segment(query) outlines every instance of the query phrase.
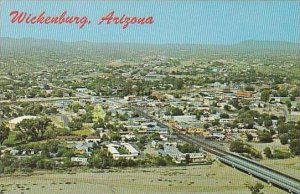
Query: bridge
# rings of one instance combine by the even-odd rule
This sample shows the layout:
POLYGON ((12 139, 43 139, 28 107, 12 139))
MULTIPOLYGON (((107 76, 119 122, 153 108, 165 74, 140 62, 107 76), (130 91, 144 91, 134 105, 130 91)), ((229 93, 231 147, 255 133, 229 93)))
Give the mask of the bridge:
POLYGON ((158 118, 148 114, 142 109, 138 107, 131 106, 132 109, 137 112, 148 118, 155 120, 159 124, 170 129, 176 134, 177 134, 178 138, 186 142, 199 145, 206 151, 215 155, 216 155, 219 160, 220 161, 234 168, 254 176, 258 178, 276 186, 281 189, 293 194, 300 194, 300 180, 297 179, 288 175, 267 167, 252 160, 230 152, 226 151, 221 145, 214 142, 209 141, 202 138, 182 133, 179 129, 175 127, 170 125, 166 122, 163 121, 158 118))

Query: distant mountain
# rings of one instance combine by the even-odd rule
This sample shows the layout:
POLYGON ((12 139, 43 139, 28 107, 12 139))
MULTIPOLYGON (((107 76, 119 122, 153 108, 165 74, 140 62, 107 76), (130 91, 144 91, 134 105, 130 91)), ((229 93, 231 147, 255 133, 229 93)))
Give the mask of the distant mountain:
POLYGON ((141 53, 145 54, 150 53, 177 55, 178 53, 193 54, 201 52, 204 53, 220 53, 227 54, 225 53, 238 54, 295 54, 300 53, 300 43, 296 43, 275 41, 258 41, 250 40, 231 45, 219 45, 197 44, 147 44, 125 43, 93 43, 85 41, 75 42, 64 42, 52 40, 27 38, 18 39, 8 38, 0 38, 0 54, 3 53, 20 52, 25 53, 48 51, 80 53, 81 54, 114 54, 118 53, 124 55, 135 53, 141 53))
POLYGON ((261 41, 249 40, 247 41, 243 41, 236 45, 238 46, 248 48, 258 48, 262 49, 263 48, 267 49, 280 50, 285 49, 289 49, 293 50, 294 49, 299 50, 300 48, 300 43, 296 43, 281 41, 261 41))

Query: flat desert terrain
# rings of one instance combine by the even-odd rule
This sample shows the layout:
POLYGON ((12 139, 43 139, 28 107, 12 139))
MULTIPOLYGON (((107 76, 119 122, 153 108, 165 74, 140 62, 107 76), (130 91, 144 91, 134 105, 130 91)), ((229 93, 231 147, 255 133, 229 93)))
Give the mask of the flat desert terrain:
POLYGON ((181 167, 142 168, 121 169, 107 170, 95 173, 78 173, 74 174, 52 173, 53 174, 45 173, 36 174, 29 176, 5 176, 0 178, 0 184, 2 193, 13 194, 80 194, 84 193, 95 194, 103 193, 108 194, 120 193, 125 194, 151 194, 155 193, 170 194, 180 194, 201 193, 218 194, 222 193, 227 194, 249 194, 250 192, 245 185, 247 183, 254 184, 259 181, 265 185, 264 193, 280 194, 284 192, 270 185, 264 183, 255 178, 231 168, 216 161, 213 165, 181 167))

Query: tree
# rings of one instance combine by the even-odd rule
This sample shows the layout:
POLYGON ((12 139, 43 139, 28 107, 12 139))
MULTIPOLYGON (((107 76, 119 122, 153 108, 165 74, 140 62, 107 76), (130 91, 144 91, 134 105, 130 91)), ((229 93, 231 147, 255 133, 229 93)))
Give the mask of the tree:
POLYGON ((186 164, 189 164, 191 159, 190 156, 190 154, 186 154, 185 156, 186 162, 186 164))
POLYGON ((8 126, 7 128, 7 125, 4 121, 2 124, 1 122, 0 129, 0 145, 2 145, 4 141, 8 138, 10 130, 8 126))
POLYGON ((44 133, 45 133, 49 126, 51 126, 51 121, 49 118, 43 117, 45 118, 27 119, 25 119, 21 121, 21 122, 17 124, 15 129, 20 132, 19 138, 20 136, 21 138, 22 139, 28 141, 28 140, 33 141, 38 140, 44 137, 44 133))
POLYGON ((265 154, 267 158, 272 158, 272 152, 270 148, 271 147, 266 147, 264 150, 264 154, 265 154))
POLYGON ((261 101, 268 102, 269 100, 269 99, 271 92, 272 91, 266 89, 262 91, 261 94, 261 101))
POLYGON ((111 140, 114 141, 120 141, 121 139, 121 135, 120 134, 115 132, 116 133, 110 133, 110 135, 109 135, 111 140))
POLYGON ((246 133, 247 140, 251 142, 252 140, 253 142, 253 138, 254 138, 252 134, 248 133, 246 133))
POLYGON ((255 88, 252 86, 246 86, 245 89, 245 91, 255 91, 255 88))
POLYGON ((179 108, 177 107, 172 107, 168 108, 168 109, 166 113, 166 115, 177 116, 184 115, 183 111, 179 108))
POLYGON ((265 130, 261 132, 258 132, 258 137, 260 142, 265 143, 269 143, 273 141, 272 136, 270 132, 266 130, 265 130))
POLYGON ((250 190, 252 194, 263 194, 263 192, 261 191, 264 187, 264 185, 260 183, 256 183, 255 185, 247 185, 248 189, 250 190))
POLYGON ((225 113, 221 113, 220 116, 220 118, 224 119, 228 119, 229 117, 229 115, 225 113))
POLYGON ((82 121, 79 119, 73 119, 68 125, 71 130, 78 130, 82 128, 83 126, 82 121))
POLYGON ((290 149, 292 153, 296 155, 300 155, 300 139, 293 139, 290 144, 290 149))
POLYGON ((199 152, 199 147, 193 144, 184 144, 182 145, 178 145, 177 147, 180 152, 185 153, 195 153, 199 152))
POLYGON ((264 122, 264 126, 268 128, 272 126, 273 124, 271 119, 270 118, 266 118, 264 122))
POLYGON ((281 144, 284 145, 288 144, 289 138, 289 134, 287 133, 283 133, 285 134, 281 134, 279 137, 281 144))
POLYGON ((98 168, 102 168, 100 169, 106 168, 110 168, 108 167, 112 166, 113 160, 113 158, 111 154, 106 150, 102 149, 97 149, 99 150, 94 151, 89 159, 89 164, 91 167, 98 168))
POLYGON ((231 111, 231 106, 226 104, 225 106, 224 104, 224 110, 229 111, 231 111))
POLYGON ((234 152, 241 153, 245 152, 244 143, 241 141, 237 140, 230 143, 230 151, 234 152))
POLYGON ((291 111, 291 107, 292 105, 290 100, 286 101, 285 103, 289 111, 291 111))

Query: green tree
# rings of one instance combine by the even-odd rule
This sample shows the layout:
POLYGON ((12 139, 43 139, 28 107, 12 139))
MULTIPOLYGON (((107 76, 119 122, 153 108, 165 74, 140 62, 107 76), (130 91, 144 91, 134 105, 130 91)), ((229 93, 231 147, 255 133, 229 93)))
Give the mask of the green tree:
POLYGON ((267 89, 266 89, 262 91, 261 94, 261 101, 268 102, 269 100, 269 96, 270 98, 271 91, 267 89))
POLYGON ((224 110, 229 111, 231 111, 231 106, 226 104, 225 106, 224 104, 224 110))
POLYGON ((258 133, 258 137, 260 142, 265 143, 269 143, 273 141, 272 136, 270 132, 266 130, 259 132, 258 133))
POLYGON ((82 128, 83 127, 83 123, 82 123, 81 119, 78 119, 76 118, 72 120, 68 125, 71 130, 78 130, 82 128))
POLYGON ((15 130, 19 131, 21 139, 28 141, 35 141, 43 138, 46 131, 51 125, 51 121, 49 118, 43 117, 44 118, 29 119, 25 119, 21 121, 21 122, 17 124, 15 130))
POLYGON ((7 123, 3 122, 2 124, 1 122, 0 129, 0 145, 2 145, 4 141, 8 138, 10 130, 10 129, 11 128, 7 127, 7 123))
POLYGON ((279 135, 279 138, 282 145, 284 145, 288 144, 289 136, 289 134, 288 133, 284 133, 284 134, 279 135))
POLYGON ((271 147, 265 147, 264 151, 264 155, 265 154, 267 158, 272 158, 272 152, 270 148, 271 147))
POLYGON ((262 194, 264 193, 260 190, 264 189, 264 185, 260 183, 256 183, 255 185, 247 185, 248 189, 250 190, 252 194, 262 194))
POLYGON ((103 149, 99 149, 94 151, 88 161, 90 167, 99 168, 101 169, 108 168, 113 165, 113 160, 112 156, 107 150, 103 149))
POLYGON ((253 138, 254 138, 252 134, 248 133, 246 133, 247 140, 251 142, 252 140, 253 142, 253 138))
POLYGON ((225 113, 221 113, 220 116, 220 118, 224 119, 228 119, 229 117, 229 115, 225 113))
POLYGON ((230 144, 230 151, 234 152, 241 153, 245 152, 244 143, 242 141, 236 140, 234 142, 233 140, 230 144))
POLYGON ((300 155, 300 139, 293 139, 290 144, 290 149, 292 153, 296 155, 300 155))

